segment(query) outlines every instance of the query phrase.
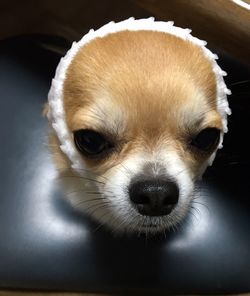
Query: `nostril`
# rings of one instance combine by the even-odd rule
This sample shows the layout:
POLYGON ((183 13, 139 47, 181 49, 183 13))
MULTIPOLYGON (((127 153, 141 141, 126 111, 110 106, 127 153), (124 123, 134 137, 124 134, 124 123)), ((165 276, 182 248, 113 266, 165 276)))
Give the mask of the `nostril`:
POLYGON ((150 202, 150 200, 148 196, 144 194, 140 194, 136 197, 136 201, 134 201, 138 204, 149 204, 150 202))
POLYGON ((173 205, 177 204, 179 196, 179 189, 176 183, 172 182, 168 182, 164 190, 163 199, 163 200, 162 204, 166 206, 167 205, 173 205))
POLYGON ((146 204, 150 203, 150 199, 144 182, 136 182, 131 185, 129 189, 129 195, 132 202, 136 204, 146 204))
POLYGON ((168 197, 167 199, 166 197, 163 201, 163 206, 171 206, 171 205, 176 203, 174 202, 169 201, 168 197))

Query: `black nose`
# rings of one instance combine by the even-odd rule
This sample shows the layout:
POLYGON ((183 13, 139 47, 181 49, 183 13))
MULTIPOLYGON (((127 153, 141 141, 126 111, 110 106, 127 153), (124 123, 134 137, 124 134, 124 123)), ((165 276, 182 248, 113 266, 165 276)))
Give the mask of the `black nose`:
POLYGON ((173 209, 177 203, 179 195, 179 191, 178 187, 176 183, 172 181, 160 180, 146 180, 142 181, 135 182, 130 186, 129 191, 130 198, 136 207, 139 213, 143 215, 154 216, 160 216, 169 214, 173 209))

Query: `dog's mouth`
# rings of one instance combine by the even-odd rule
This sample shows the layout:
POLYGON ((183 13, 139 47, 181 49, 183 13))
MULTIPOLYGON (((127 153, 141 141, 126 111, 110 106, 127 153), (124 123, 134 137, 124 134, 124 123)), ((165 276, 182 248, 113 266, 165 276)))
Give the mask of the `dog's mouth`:
POLYGON ((144 233, 148 233, 146 234, 153 233, 161 232, 164 230, 168 229, 171 223, 171 222, 168 215, 164 215, 166 216, 157 217, 145 216, 141 216, 140 219, 132 224, 129 223, 128 228, 133 231, 139 233, 137 234, 144 233))
POLYGON ((141 227, 144 229, 155 229, 159 228, 160 225, 150 224, 146 224, 141 227))

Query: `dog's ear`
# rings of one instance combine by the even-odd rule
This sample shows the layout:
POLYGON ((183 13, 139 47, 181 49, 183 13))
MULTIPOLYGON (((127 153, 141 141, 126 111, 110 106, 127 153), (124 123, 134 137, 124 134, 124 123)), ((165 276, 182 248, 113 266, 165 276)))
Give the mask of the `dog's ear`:
POLYGON ((49 107, 48 103, 45 103, 42 108, 42 115, 43 117, 47 117, 49 111, 49 107))

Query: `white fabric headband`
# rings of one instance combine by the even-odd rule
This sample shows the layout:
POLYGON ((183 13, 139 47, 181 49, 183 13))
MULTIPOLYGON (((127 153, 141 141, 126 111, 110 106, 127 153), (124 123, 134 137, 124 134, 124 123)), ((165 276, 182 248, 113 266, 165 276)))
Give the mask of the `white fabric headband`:
MULTIPOLYGON (((96 38, 106 36, 110 34, 125 30, 134 31, 147 30, 151 31, 162 32, 173 35, 182 39, 187 40, 200 47, 203 51, 205 57, 210 61, 216 78, 217 86, 217 109, 221 116, 223 123, 223 132, 227 133, 227 115, 231 115, 231 111, 228 105, 227 96, 232 93, 226 86, 223 77, 228 74, 220 68, 217 63, 218 56, 205 47, 207 43, 204 41, 192 36, 190 29, 185 29, 174 26, 172 22, 155 21, 153 17, 149 18, 136 20, 132 18, 116 23, 111 22, 94 31, 92 28, 79 42, 73 42, 71 49, 67 53, 60 61, 57 67, 55 76, 52 82, 48 96, 49 106, 49 112, 48 116, 60 142, 60 148, 70 160, 73 169, 80 171, 85 166, 81 156, 76 149, 70 132, 69 131, 65 121, 65 114, 63 102, 63 88, 67 70, 74 57, 79 49, 96 38)), ((210 159, 209 165, 211 164, 215 156, 215 152, 210 159)), ((219 148, 222 148, 223 134, 220 141, 219 148)))

